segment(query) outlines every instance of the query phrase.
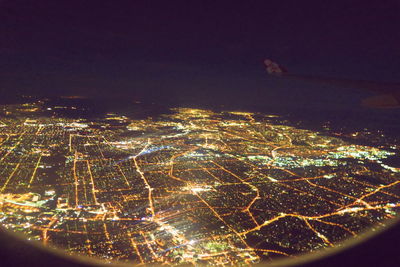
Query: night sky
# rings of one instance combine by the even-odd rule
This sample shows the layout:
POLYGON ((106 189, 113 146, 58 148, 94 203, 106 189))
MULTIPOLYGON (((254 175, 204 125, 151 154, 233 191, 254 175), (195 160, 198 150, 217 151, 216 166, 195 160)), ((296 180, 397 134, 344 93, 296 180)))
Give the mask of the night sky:
POLYGON ((209 103, 217 105, 231 103, 250 103, 260 106, 304 106, 308 105, 346 107, 357 105, 360 99, 371 94, 339 88, 322 88, 312 85, 285 81, 266 75, 262 62, 266 56, 286 66, 291 72, 345 78, 399 82, 400 56, 400 3, 394 0, 367 1, 363 0, 331 1, 312 0, 298 1, 82 1, 6 1, 0 1, 0 92, 4 97, 16 94, 119 96, 138 100, 163 101, 176 104, 209 103))
MULTIPOLYGON (((400 0, 306 0, 218 1, 132 0, 128 1, 42 0, 0 0, 0 101, 20 94, 52 96, 81 95, 104 98, 117 102, 122 98, 131 101, 153 102, 177 106, 221 106, 245 109, 253 104, 257 109, 272 107, 276 109, 292 107, 304 110, 309 107, 315 108, 303 113, 316 117, 321 109, 331 109, 347 116, 349 124, 357 122, 360 128, 371 125, 365 122, 393 125, 392 132, 398 136, 400 110, 376 111, 377 117, 370 117, 355 112, 364 111, 359 105, 360 99, 373 95, 369 92, 337 88, 322 87, 305 83, 287 81, 266 75, 263 64, 264 58, 270 58, 285 66, 289 71, 295 73, 361 80, 400 82, 400 0)), ((365 243, 357 252, 351 251, 345 257, 372 265, 382 260, 388 262, 393 259, 393 264, 380 266, 393 266, 398 262, 397 243, 400 230, 397 225, 396 232, 390 232, 374 243, 365 243)), ((329 258, 324 262, 313 266, 341 266, 329 258)), ((12 261, 24 259, 14 255, 12 261)))

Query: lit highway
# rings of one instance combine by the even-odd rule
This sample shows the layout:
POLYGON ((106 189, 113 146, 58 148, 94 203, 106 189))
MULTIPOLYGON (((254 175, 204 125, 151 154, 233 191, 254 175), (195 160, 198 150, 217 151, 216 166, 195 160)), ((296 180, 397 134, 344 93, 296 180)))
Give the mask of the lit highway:
POLYGON ((304 129, 278 116, 243 112, 218 112, 207 110, 184 108, 172 109, 168 114, 140 119, 125 114, 111 113, 95 119, 58 116, 54 110, 77 109, 73 106, 49 106, 44 100, 31 103, 1 106, 0 113, 0 221, 6 228, 23 233, 31 240, 38 240, 49 246, 61 247, 70 253, 79 253, 108 261, 117 260, 139 263, 162 263, 171 265, 182 263, 223 265, 236 264, 249 264, 281 258, 286 258, 328 247, 340 245, 342 241, 356 236, 368 229, 383 226, 386 219, 393 218, 400 209, 400 169, 385 163, 385 159, 397 155, 400 148, 394 140, 387 140, 380 133, 359 132, 348 134, 330 131, 318 132, 304 129), (358 144, 360 139, 372 145, 358 144))

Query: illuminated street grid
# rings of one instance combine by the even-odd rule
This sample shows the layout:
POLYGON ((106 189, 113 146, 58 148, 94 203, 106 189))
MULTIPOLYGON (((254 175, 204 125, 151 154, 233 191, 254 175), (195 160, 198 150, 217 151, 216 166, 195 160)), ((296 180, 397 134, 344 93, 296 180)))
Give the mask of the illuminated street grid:
POLYGON ((98 257, 107 261, 120 260, 141 263, 175 263, 243 264, 288 257, 327 247, 340 245, 340 241, 357 235, 369 228, 383 225, 382 221, 395 215, 400 205, 400 169, 384 164, 384 159, 397 153, 399 147, 394 144, 387 148, 356 145, 328 135, 290 126, 280 117, 238 112, 215 113, 207 110, 181 108, 172 110, 171 114, 140 120, 111 113, 95 120, 65 118, 49 113, 58 109, 77 109, 73 107, 47 107, 43 101, 29 104, 2 106, 0 124, 0 221, 6 227, 25 234, 32 240, 40 240, 45 244, 61 247, 72 253, 76 252, 98 257))

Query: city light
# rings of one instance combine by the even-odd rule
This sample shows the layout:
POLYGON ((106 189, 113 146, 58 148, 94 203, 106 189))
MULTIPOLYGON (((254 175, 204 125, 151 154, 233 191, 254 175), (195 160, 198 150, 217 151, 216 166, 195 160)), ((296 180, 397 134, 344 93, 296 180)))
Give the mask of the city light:
POLYGON ((1 106, 0 161, 0 221, 6 228, 25 234, 30 240, 39 240, 46 245, 62 248, 71 253, 79 253, 107 261, 114 260, 144 264, 150 263, 175 264, 245 265, 278 258, 292 257, 328 247, 339 246, 343 240, 357 236, 372 227, 377 227, 398 213, 400 205, 400 170, 385 159, 398 155, 399 146, 377 133, 368 130, 346 134, 339 132, 307 130, 276 115, 242 112, 219 112, 208 110, 184 108, 171 109, 169 113, 144 119, 113 111, 97 118, 59 116, 57 112, 78 109, 72 106, 53 106, 44 101, 1 106), (365 137, 374 138, 374 143, 368 143, 369 139, 358 140, 365 137))

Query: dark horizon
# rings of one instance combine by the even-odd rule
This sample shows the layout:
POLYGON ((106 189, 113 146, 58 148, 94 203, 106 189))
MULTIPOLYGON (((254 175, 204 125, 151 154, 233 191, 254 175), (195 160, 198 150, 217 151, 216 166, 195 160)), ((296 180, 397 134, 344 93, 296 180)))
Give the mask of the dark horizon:
POLYGON ((273 58, 298 73, 311 74, 345 78, 394 82, 399 81, 397 72, 400 66, 398 47, 400 19, 397 15, 400 7, 397 1, 382 1, 378 3, 359 1, 338 1, 327 3, 311 0, 300 5, 294 2, 281 3, 274 1, 249 3, 245 5, 228 2, 212 2, 136 3, 125 1, 114 4, 109 2, 31 1, 2 1, 0 13, 2 32, 0 50, 3 60, 0 74, 2 95, 26 94, 35 95, 83 95, 106 98, 111 95, 130 98, 134 100, 148 100, 172 102, 177 104, 204 103, 213 102, 217 104, 236 103, 279 106, 353 108, 369 93, 337 88, 322 88, 306 84, 281 81, 267 76, 262 63, 265 57, 273 58))
MULTIPOLYGON (((400 0, 367 1, 363 0, 248 1, 146 1, 0 0, 0 143, 0 217, 1 263, 6 266, 46 265, 71 266, 71 261, 30 245, 34 239, 107 260, 115 258, 144 264, 189 262, 217 264, 255 263, 281 255, 289 256, 315 252, 330 246, 344 247, 340 242, 369 230, 375 231, 389 222, 385 219, 397 216, 400 206, 400 166, 399 153, 400 109, 370 109, 360 105, 361 100, 376 94, 368 91, 313 84, 276 77, 276 68, 266 72, 263 62, 265 58, 271 59, 267 68, 277 62, 298 78, 308 76, 395 83, 400 83, 400 0), (25 241, 13 240, 11 230, 27 233, 25 241)), ((397 247, 400 236, 400 224, 356 246, 302 266, 342 266, 352 264, 393 266, 400 261, 397 247)))

